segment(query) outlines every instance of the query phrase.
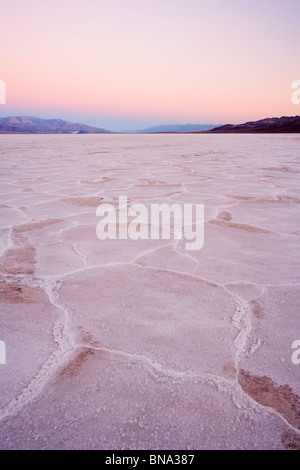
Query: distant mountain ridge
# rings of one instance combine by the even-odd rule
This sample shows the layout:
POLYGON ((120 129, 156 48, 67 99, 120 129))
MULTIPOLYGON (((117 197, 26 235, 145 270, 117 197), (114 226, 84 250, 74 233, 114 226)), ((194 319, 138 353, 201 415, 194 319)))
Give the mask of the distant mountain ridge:
POLYGON ((224 125, 220 127, 214 128, 209 131, 211 133, 300 133, 300 115, 288 117, 289 116, 283 116, 279 118, 268 118, 256 121, 252 121, 242 124, 234 125, 230 124, 224 125))
POLYGON ((29 116, 12 116, 8 117, 0 118, 0 133, 13 133, 46 134, 67 134, 104 133, 112 133, 111 131, 78 123, 74 123, 60 119, 45 119, 29 116))
POLYGON ((195 132, 208 131, 216 127, 221 125, 220 124, 216 125, 210 124, 167 124, 163 125, 153 126, 145 129, 132 131, 127 133, 166 133, 195 132))
POLYGON ((26 134, 121 134, 129 134, 136 133, 141 134, 150 133, 300 133, 300 115, 294 116, 283 116, 279 118, 267 118, 256 121, 250 121, 243 124, 229 124, 223 125, 201 124, 173 124, 153 126, 142 130, 122 132, 116 132, 79 123, 75 123, 59 119, 45 119, 29 116, 13 116, 0 118, 0 134, 15 134, 19 133, 26 134))

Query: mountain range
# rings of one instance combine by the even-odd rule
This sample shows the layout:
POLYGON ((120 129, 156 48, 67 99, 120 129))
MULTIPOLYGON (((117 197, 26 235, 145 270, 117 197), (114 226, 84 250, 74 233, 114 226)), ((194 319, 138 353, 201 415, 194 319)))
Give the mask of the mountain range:
POLYGON ((136 130, 128 133, 176 133, 197 132, 208 131, 216 127, 216 125, 210 124, 168 124, 166 125, 162 125, 150 127, 142 130, 136 130))
POLYGON ((12 116, 8 117, 0 118, 0 133, 10 133, 49 134, 75 134, 98 133, 112 133, 109 130, 93 127, 83 124, 66 121, 59 119, 45 119, 28 116, 12 116))
POLYGON ((210 130, 209 132, 218 133, 300 133, 300 115, 290 117, 284 116, 280 118, 268 118, 256 121, 251 121, 244 124, 233 125, 231 124, 224 125, 210 130))
MULTIPOLYGON (((300 115, 295 116, 283 116, 279 118, 268 118, 256 121, 250 121, 243 124, 228 124, 219 126, 208 124, 175 124, 156 126, 145 129, 125 133, 222 133, 300 133, 300 115)), ((114 134, 111 131, 78 123, 74 123, 60 119, 44 119, 36 117, 26 116, 12 116, 8 117, 0 118, 0 134, 13 134, 17 133, 32 134, 114 134)))

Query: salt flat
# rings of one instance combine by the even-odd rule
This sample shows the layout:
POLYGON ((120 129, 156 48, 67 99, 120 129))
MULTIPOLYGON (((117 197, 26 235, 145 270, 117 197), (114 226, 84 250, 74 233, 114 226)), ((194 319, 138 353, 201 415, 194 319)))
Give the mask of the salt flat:
POLYGON ((0 339, 6 345, 6 364, 0 364, 0 449, 300 449, 300 365, 292 362, 292 342, 300 340, 299 319, 300 295, 300 135, 0 135, 0 211, 0 339), (183 240, 139 240, 99 239, 96 235, 96 207, 103 203, 117 204, 119 196, 127 196, 129 205, 140 203, 149 208, 153 203, 205 204, 204 246, 201 250, 187 251, 183 240))

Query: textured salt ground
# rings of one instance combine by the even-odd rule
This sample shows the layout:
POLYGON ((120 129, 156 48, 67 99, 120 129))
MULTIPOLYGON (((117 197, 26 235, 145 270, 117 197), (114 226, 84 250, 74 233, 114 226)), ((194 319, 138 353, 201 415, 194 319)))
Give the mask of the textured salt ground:
MULTIPOLYGON (((298 286, 289 285, 284 287, 278 286, 263 287, 261 294, 249 302, 250 312, 251 310, 252 331, 248 336, 248 343, 246 347, 246 354, 241 358, 240 367, 254 376, 268 377, 279 386, 289 385, 294 393, 300 397, 300 388, 299 373, 290 359, 290 346, 294 340, 295 334, 298 335, 291 329, 286 327, 287 321, 297 329, 299 324, 299 312, 300 296, 298 286), (255 354, 251 354, 252 348, 255 348, 255 354)), ((300 401, 297 408, 298 420, 300 417, 300 401)))
MULTIPOLYGON (((1 366, 0 397, 1 408, 6 409, 10 402, 21 396, 32 380, 39 372, 45 362, 57 347, 53 337, 53 325, 58 317, 57 312, 49 302, 48 297, 43 290, 37 287, 31 288, 23 286, 20 282, 13 282, 9 279, 1 279, 0 288, 1 322, 1 339, 6 343, 6 366, 1 366)), ((3 435, 2 429, 0 439, 2 443, 3 435)))
POLYGON ((215 449, 295 449, 299 448, 299 367, 291 362, 291 344, 299 335, 299 232, 299 138, 294 136, 1 136, 1 228, 0 290, 1 320, 0 339, 6 341, 7 365, 1 365, 0 449, 74 448, 131 449, 215 449), (201 251, 186 252, 184 241, 164 240, 117 241, 97 239, 95 207, 101 202, 117 204, 119 195, 127 195, 129 203, 201 203, 205 204, 205 244, 201 251))
POLYGON ((72 357, 69 366, 61 369, 43 391, 35 403, 30 403, 20 411, 17 417, 12 417, 6 425, 1 446, 8 448, 37 449, 62 449, 69 447, 76 449, 183 449, 239 448, 250 449, 258 448, 275 449, 281 441, 282 426, 276 418, 263 411, 240 411, 229 396, 212 383, 207 384, 196 378, 187 378, 165 373, 145 364, 134 357, 118 355, 97 351, 90 355, 80 350, 76 358, 72 357), (272 429, 272 437, 268 430, 272 429))
MULTIPOLYGON (((236 330, 231 323, 231 316, 235 309, 235 303, 222 288, 180 274, 129 266, 124 270, 124 265, 110 268, 94 269, 86 272, 84 280, 80 274, 65 282, 59 292, 60 300, 72 313, 72 326, 75 335, 81 327, 93 335, 95 341, 109 348, 126 350, 130 354, 144 355, 160 363, 179 371, 186 370, 222 374, 226 364, 234 364, 235 350, 233 343, 236 336, 236 330), (118 286, 118 296, 114 295, 115 286, 118 286)), ((76 340, 80 343, 80 338, 76 340)))

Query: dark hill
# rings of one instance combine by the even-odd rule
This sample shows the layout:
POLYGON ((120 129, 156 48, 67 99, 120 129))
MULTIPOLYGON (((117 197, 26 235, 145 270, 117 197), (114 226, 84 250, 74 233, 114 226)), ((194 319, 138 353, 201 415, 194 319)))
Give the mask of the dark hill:
POLYGON ((284 116, 280 118, 268 118, 256 121, 251 121, 244 124, 240 124, 236 125, 229 124, 219 127, 213 129, 208 132, 217 133, 300 133, 300 116, 296 116, 290 117, 284 116))

